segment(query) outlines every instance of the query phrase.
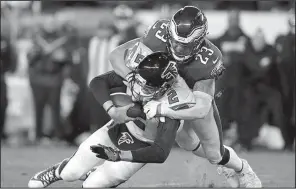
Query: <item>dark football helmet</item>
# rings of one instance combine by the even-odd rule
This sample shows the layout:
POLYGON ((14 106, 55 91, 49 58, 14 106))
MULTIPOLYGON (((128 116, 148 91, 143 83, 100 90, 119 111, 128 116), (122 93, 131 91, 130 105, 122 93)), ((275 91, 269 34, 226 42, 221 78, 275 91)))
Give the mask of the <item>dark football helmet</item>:
POLYGON ((128 82, 130 83, 133 100, 140 101, 147 101, 161 97, 169 89, 170 89, 173 84, 176 80, 178 73, 176 63, 169 58, 168 54, 161 52, 157 52, 149 55, 144 58, 139 64, 134 71, 131 72, 128 77, 128 82))
POLYGON ((169 51, 174 58, 177 62, 185 61, 194 56, 195 53, 197 53, 201 44, 204 40, 204 38, 207 34, 208 28, 208 22, 206 17, 202 11, 196 7, 192 6, 185 6, 185 7, 176 12, 171 19, 168 28, 167 26, 168 32, 167 31, 168 43, 168 47, 169 51))

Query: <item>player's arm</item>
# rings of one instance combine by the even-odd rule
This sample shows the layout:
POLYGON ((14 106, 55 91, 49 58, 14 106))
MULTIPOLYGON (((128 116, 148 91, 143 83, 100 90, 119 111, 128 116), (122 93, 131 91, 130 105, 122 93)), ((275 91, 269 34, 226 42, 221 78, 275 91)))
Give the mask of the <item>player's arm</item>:
POLYGON ((125 78, 130 71, 131 71, 125 64, 125 56, 127 55, 128 49, 132 48, 136 43, 140 41, 140 38, 136 38, 136 39, 129 41, 119 46, 110 53, 109 58, 110 63, 111 63, 114 70, 117 74, 123 78, 125 78))
POLYGON ((174 109, 170 107, 165 104, 161 104, 157 109, 157 115, 169 117, 173 119, 178 119, 187 120, 204 118, 208 113, 211 107, 212 101, 214 97, 215 91, 215 79, 206 79, 208 80, 204 80, 196 82, 193 88, 193 93, 195 100, 195 104, 191 107, 184 109, 174 109))
POLYGON ((90 83, 89 87, 93 94, 95 98, 103 107, 112 119, 116 125, 117 124, 124 123, 135 120, 135 118, 130 118, 132 117, 127 116, 127 110, 135 104, 131 104, 121 107, 116 107, 113 103, 110 97, 110 95, 112 91, 112 89, 118 88, 122 88, 122 92, 126 92, 126 87, 124 83, 123 84, 124 79, 118 75, 113 71, 107 73, 94 78, 90 83))
POLYGON ((123 151, 120 156, 123 161, 128 161, 142 163, 164 163, 167 158, 168 157, 174 143, 176 136, 177 131, 180 125, 180 121, 168 118, 167 119, 166 117, 164 122, 159 122, 156 139, 155 139, 154 143, 150 146, 136 150, 130 151, 123 151))
POLYGON ((159 122, 156 139, 152 145, 147 147, 135 150, 129 151, 115 151, 115 149, 101 145, 95 145, 90 147, 92 151, 97 154, 97 157, 113 161, 125 161, 141 163, 164 163, 167 158, 171 150, 174 143, 177 131, 180 125, 180 120, 174 120, 166 117, 164 122, 159 122))
POLYGON ((107 73, 96 77, 92 79, 89 85, 89 87, 93 94, 95 98, 99 103, 99 104, 103 106, 106 111, 111 109, 109 108, 113 106, 114 106, 112 100, 111 102, 110 94, 112 93, 112 89, 118 88, 122 88, 123 91, 121 92, 125 92, 126 87, 123 82, 124 81, 123 78, 118 75, 113 71, 111 71, 107 73))
MULTIPOLYGON (((225 68, 222 61, 222 55, 220 51, 215 47, 213 47, 214 51, 207 48, 204 48, 202 56, 206 57, 210 57, 207 62, 210 64, 212 60, 216 60, 214 66, 209 73, 206 73, 203 80, 194 80, 194 76, 192 76, 193 82, 195 82, 192 88, 192 93, 193 91, 195 101, 195 105, 190 107, 186 109, 181 109, 175 110, 164 104, 161 104, 161 106, 158 106, 156 115, 160 113, 160 116, 164 116, 176 119, 190 120, 193 119, 202 119, 208 114, 210 109, 212 105, 212 100, 214 99, 215 91, 215 80, 224 72, 225 68)), ((199 59, 204 59, 203 57, 199 59)))

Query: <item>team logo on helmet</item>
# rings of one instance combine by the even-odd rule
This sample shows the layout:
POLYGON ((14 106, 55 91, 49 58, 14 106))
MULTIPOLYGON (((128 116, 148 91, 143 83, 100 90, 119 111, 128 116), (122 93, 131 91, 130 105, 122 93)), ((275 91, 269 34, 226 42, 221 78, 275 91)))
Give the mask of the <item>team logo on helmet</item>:
POLYGON ((161 78, 164 79, 168 80, 176 78, 178 74, 178 69, 177 71, 176 63, 172 61, 171 60, 161 75, 161 78))
POLYGON ((122 132, 121 134, 123 135, 119 138, 118 143, 118 145, 123 144, 121 143, 133 144, 134 142, 133 138, 131 136, 128 132, 122 132))

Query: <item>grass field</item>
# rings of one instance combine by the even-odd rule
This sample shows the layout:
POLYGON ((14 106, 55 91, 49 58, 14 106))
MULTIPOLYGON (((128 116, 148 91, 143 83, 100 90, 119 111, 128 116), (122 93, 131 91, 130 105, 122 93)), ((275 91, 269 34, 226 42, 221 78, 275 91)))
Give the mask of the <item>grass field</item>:
MULTIPOLYGON (((147 165, 135 175, 127 182, 119 187, 151 187, 155 186, 162 187, 222 187, 228 186, 225 182, 222 176, 217 175, 215 167, 211 165, 205 160, 197 158, 190 153, 179 149, 174 149, 167 161, 163 164, 153 164, 147 165)), ((28 180, 37 172, 59 161, 63 158, 71 156, 74 151, 75 153, 76 148, 56 147, 25 147, 17 148, 1 147, 1 187, 27 187, 28 180)), ((295 154, 286 152, 254 152, 246 154, 247 153, 240 154, 240 156, 247 159, 262 181, 264 187, 295 187, 295 154)), ((69 183, 61 181, 52 185, 52 187, 80 187, 83 182, 80 181, 69 183)))

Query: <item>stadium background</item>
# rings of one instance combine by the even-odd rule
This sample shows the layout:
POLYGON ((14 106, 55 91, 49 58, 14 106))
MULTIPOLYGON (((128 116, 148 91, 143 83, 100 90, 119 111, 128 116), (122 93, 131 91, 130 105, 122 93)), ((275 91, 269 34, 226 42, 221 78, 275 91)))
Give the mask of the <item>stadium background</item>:
MULTIPOLYGON (((116 18, 113 11, 119 2, 100 2, 90 1, 86 3, 71 1, 64 3, 44 3, 11 3, 1 1, 1 9, 6 9, 5 14, 1 11, 1 35, 7 36, 14 45, 18 55, 16 72, 6 74, 9 101, 5 129, 10 139, 1 145, 1 187, 26 186, 29 177, 38 171, 70 155, 75 151, 75 147, 71 147, 63 143, 50 141, 44 144, 33 146, 27 142, 34 139, 34 111, 31 90, 28 78, 28 61, 25 54, 31 47, 29 41, 23 33, 31 33, 38 24, 45 23, 54 12, 60 22, 69 23, 77 29, 79 38, 83 39, 79 65, 88 63, 87 55, 88 41, 94 35, 99 22, 106 22, 113 23, 116 18)), ((123 186, 179 186, 188 187, 201 186, 205 187, 226 186, 225 182, 215 174, 215 170, 207 161, 196 158, 189 153, 175 148, 166 163, 162 165, 149 165, 123 186), (162 177, 159 175, 167 175, 162 177), (151 178, 150 180, 144 178, 151 178)), ((295 152, 267 150, 267 147, 279 149, 283 148, 283 139, 276 140, 272 136, 261 140, 270 141, 274 140, 275 146, 271 145, 248 152, 241 151, 241 155, 249 160, 265 186, 279 186, 288 187, 295 186, 295 152)), ((241 27, 248 36, 252 36, 259 27, 263 30, 268 43, 273 44, 278 36, 286 34, 289 30, 287 22, 290 15, 288 11, 295 1, 275 4, 267 2, 257 3, 256 7, 243 5, 244 9, 240 11, 241 27)), ((145 29, 157 19, 170 15, 180 6, 173 2, 167 3, 158 3, 151 1, 145 2, 131 2, 125 1, 134 11, 133 21, 138 36, 142 35, 145 29)), ((218 8, 218 3, 202 1, 188 1, 188 4, 197 5, 205 10, 209 23, 209 39, 215 39, 222 35, 227 28, 227 19, 229 11, 227 8, 218 8)), ((77 97, 77 92, 72 92, 74 88, 64 85, 61 95, 61 116, 66 119, 72 110, 74 102, 77 97)), ((80 186, 78 182, 69 184, 58 184, 53 186, 80 186)), ((46 127, 50 128, 50 113, 45 117, 46 127)), ((81 139, 77 137, 76 144, 84 138, 81 134, 81 139)), ((187 1, 181 4, 186 5, 187 1)))

